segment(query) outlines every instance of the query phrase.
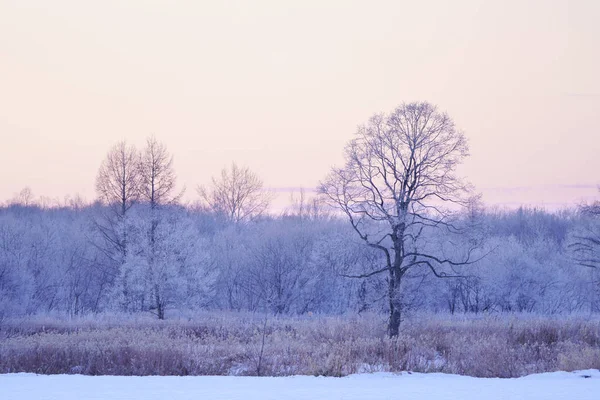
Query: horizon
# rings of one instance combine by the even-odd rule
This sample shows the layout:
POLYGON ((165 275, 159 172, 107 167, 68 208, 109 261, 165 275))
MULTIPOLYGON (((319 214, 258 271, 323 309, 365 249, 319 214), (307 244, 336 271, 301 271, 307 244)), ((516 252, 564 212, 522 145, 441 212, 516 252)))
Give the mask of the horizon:
MULTIPOLYGON (((600 187, 593 185, 541 185, 529 187, 519 187, 505 188, 493 187, 483 188, 477 193, 482 195, 482 205, 489 210, 498 209, 513 210, 521 207, 541 209, 548 212, 555 212, 575 208, 582 204, 589 204, 600 200, 600 187), (549 202, 544 200, 549 190, 554 192, 554 197, 564 201, 549 202), (491 193, 497 200, 493 202, 486 201, 486 193, 491 193), (555 189, 561 190, 560 195, 556 196, 555 189), (517 200, 527 197, 528 201, 517 200)), ((307 195, 307 199, 314 197, 317 192, 316 188, 296 187, 265 187, 264 190, 275 194, 267 213, 276 214, 289 210, 293 205, 292 197, 297 198, 302 191, 307 195)), ((88 198, 77 193, 66 194, 62 197, 51 197, 36 193, 31 187, 27 186, 21 190, 29 189, 33 205, 49 204, 53 206, 64 206, 71 200, 80 200, 87 206, 98 200, 96 197, 88 198)), ((189 196, 189 190, 185 191, 181 205, 192 205, 201 199, 194 188, 193 196, 189 196)), ((0 202, 0 206, 18 203, 20 191, 0 202)))

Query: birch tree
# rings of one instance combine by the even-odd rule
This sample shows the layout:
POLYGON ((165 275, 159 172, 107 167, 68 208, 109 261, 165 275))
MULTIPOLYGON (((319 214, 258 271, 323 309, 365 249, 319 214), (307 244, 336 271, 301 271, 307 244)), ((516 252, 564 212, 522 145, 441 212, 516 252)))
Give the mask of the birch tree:
POLYGON ((139 194, 142 201, 148 203, 153 210, 160 205, 174 204, 178 202, 184 191, 176 192, 176 176, 173 164, 173 157, 168 151, 165 145, 157 141, 155 137, 152 136, 147 139, 145 148, 142 152, 139 160, 138 169, 140 176, 139 194))
POLYGON ((96 191, 99 199, 104 203, 113 207, 118 215, 124 216, 131 206, 139 199, 140 179, 138 164, 139 162, 139 153, 134 147, 123 141, 114 145, 110 150, 100 166, 96 180, 96 191))
POLYGON ((124 227, 124 219, 129 209, 140 199, 139 153, 135 147, 123 141, 116 144, 111 148, 102 162, 96 178, 96 192, 99 200, 107 206, 94 220, 94 226, 101 235, 104 243, 103 248, 106 255, 118 265, 123 263, 126 256, 127 240, 127 233, 124 227))
POLYGON ((148 217, 143 221, 147 221, 149 226, 143 231, 147 236, 147 250, 142 253, 145 262, 137 264, 144 266, 147 270, 146 275, 157 279, 150 279, 152 293, 153 305, 159 319, 164 319, 166 304, 165 279, 155 277, 165 276, 164 258, 176 254, 174 248, 166 245, 172 237, 160 234, 169 226, 161 227, 165 222, 163 209, 168 206, 177 204, 184 191, 176 192, 176 176, 173 164, 173 157, 167 150, 165 145, 157 141, 155 137, 151 136, 147 139, 146 146, 141 155, 139 163, 140 185, 140 197, 143 202, 143 206, 148 208, 148 217))

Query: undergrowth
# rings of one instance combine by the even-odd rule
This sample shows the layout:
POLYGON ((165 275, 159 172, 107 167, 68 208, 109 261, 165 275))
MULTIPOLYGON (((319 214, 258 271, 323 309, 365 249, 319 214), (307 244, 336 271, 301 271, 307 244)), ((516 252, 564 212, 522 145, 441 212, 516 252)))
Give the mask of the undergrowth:
POLYGON ((483 377, 514 377, 549 371, 600 368, 600 319, 579 317, 557 318, 511 315, 454 317, 437 315, 414 315, 403 323, 400 335, 392 340, 386 336, 384 316, 372 314, 342 317, 311 316, 297 317, 268 317, 258 314, 208 313, 159 322, 143 315, 123 316, 108 315, 75 319, 55 317, 35 317, 19 320, 5 320, 0 327, 0 373, 29 372, 48 374, 123 375, 311 375, 342 376, 360 372, 391 371, 440 372, 483 377))

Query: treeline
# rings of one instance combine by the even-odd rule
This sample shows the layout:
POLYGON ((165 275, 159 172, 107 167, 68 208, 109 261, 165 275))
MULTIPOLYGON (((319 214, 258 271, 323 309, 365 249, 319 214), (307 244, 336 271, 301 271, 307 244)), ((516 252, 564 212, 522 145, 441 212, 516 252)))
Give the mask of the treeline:
MULTIPOLYGON (((476 200, 467 202, 461 211, 443 211, 435 204, 426 206, 415 191, 414 207, 407 208, 408 200, 397 203, 403 215, 396 215, 396 193, 376 202, 370 195, 381 192, 376 186, 366 193, 363 188, 382 177, 371 177, 357 185, 367 166, 372 173, 390 165, 358 164, 358 174, 350 170, 360 157, 354 156, 344 171, 334 171, 334 181, 322 191, 341 208, 330 208, 317 197, 309 199, 301 192, 287 211, 277 215, 268 212, 272 197, 252 170, 232 164, 205 186, 198 187, 197 203, 182 205, 172 158, 164 145, 151 136, 141 150, 122 142, 110 149, 98 172, 96 183, 98 199, 90 205, 76 199, 56 207, 36 200, 28 189, 0 208, 0 317, 56 312, 77 315, 107 311, 154 313, 160 320, 172 313, 201 309, 266 311, 278 314, 324 313, 329 314, 370 311, 421 310, 456 313, 523 312, 551 313, 599 311, 600 307, 600 256, 600 215, 598 203, 559 213, 523 208, 513 211, 485 210, 476 200), (394 285, 390 285, 391 268, 390 253, 402 257, 394 285), (392 220, 393 231, 385 234, 385 225, 392 220)), ((456 184, 447 171, 438 177, 443 184, 456 184)), ((435 112, 429 104, 404 107, 423 108, 435 112)), ((436 197, 450 191, 439 185, 436 197)), ((395 171, 387 176, 413 176, 395 171)))
MULTIPOLYGON (((359 272, 377 269, 383 261, 380 254, 361 243, 342 219, 322 213, 308 211, 305 203, 279 216, 266 215, 246 223, 234 223, 211 211, 193 206, 167 205, 153 210, 148 202, 132 205, 123 219, 113 219, 113 207, 97 203, 81 207, 42 208, 35 205, 13 204, 0 208, 0 316, 12 316, 57 312, 75 315, 105 311, 151 312, 162 318, 173 312, 201 309, 266 311, 285 314, 312 313, 334 314, 387 310, 385 276, 376 275, 361 280, 348 277, 359 272), (113 234, 121 235, 126 242, 118 244, 113 234)), ((485 235, 485 257, 456 271, 461 277, 438 279, 427 269, 414 269, 405 281, 402 300, 408 310, 427 310, 441 312, 492 312, 515 311, 553 313, 598 311, 600 307, 599 277, 597 268, 588 268, 578 263, 571 248, 579 232, 586 232, 596 218, 577 212, 550 213, 534 209, 520 209, 513 211, 488 211, 477 214, 478 235, 485 235)), ((455 243, 457 249, 466 244, 455 243)))

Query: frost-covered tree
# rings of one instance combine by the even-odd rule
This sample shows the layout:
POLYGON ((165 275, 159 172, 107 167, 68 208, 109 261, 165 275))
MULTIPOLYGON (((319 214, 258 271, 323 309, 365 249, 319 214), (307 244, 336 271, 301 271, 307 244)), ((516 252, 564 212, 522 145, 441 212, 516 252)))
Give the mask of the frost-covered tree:
POLYGON ((27 304, 33 290, 32 282, 33 278, 27 269, 28 255, 29 250, 27 236, 29 227, 22 218, 17 218, 12 215, 0 215, 0 321, 3 317, 23 314, 26 310, 27 304))
POLYGON ((109 282, 98 262, 102 257, 98 249, 88 241, 88 236, 96 233, 89 228, 89 214, 84 210, 76 211, 70 208, 43 210, 33 207, 25 209, 11 209, 7 212, 0 213, 0 301, 4 310, 13 315, 55 311, 65 312, 73 315, 99 310, 102 299, 109 282))
POLYGON ((251 243, 254 232, 251 227, 241 227, 227 226, 210 238, 210 259, 218 275, 215 285, 217 295, 213 301, 218 308, 238 311, 243 310, 256 310, 259 305, 259 299, 254 293, 248 275, 251 243))
POLYGON ((25 207, 30 207, 35 205, 35 197, 30 187, 25 187, 8 202, 9 205, 19 205, 25 207))
POLYGON ((120 308, 129 311, 144 311, 149 310, 155 313, 159 319, 164 319, 168 308, 197 308, 206 303, 214 273, 208 268, 209 264, 205 242, 199 236, 191 220, 182 209, 175 207, 168 207, 152 210, 147 204, 134 207, 133 211, 127 218, 127 228, 131 236, 128 246, 127 256, 115 284, 115 299, 120 308), (154 225, 153 236, 148 235, 154 225))
POLYGON ((267 210, 272 199, 272 195, 264 189, 263 181, 253 172, 247 167, 239 167, 236 163, 232 163, 231 167, 223 169, 219 178, 213 177, 210 187, 199 186, 198 189, 202 202, 211 210, 217 214, 223 216, 228 222, 239 223, 249 221, 257 218, 263 215, 267 210))
POLYGON ((254 240, 249 251, 250 257, 249 280, 262 303, 276 314, 291 313, 300 313, 311 311, 311 306, 314 299, 314 286, 321 277, 320 272, 311 261, 311 254, 317 238, 315 226, 303 226, 296 222, 285 220, 274 223, 262 224, 255 232, 254 240))
POLYGON ((113 209, 115 214, 123 217, 132 205, 136 203, 140 197, 140 171, 139 167, 140 157, 139 153, 135 147, 123 141, 114 145, 108 152, 99 169, 96 179, 96 190, 98 198, 113 209))
POLYGON ((451 220, 452 213, 447 205, 465 205, 468 188, 456 174, 457 167, 468 154, 467 140, 462 132, 456 128, 451 118, 429 103, 411 103, 401 105, 390 113, 374 115, 365 125, 360 126, 353 140, 347 145, 345 153, 345 166, 334 169, 320 185, 319 190, 331 204, 346 215, 352 227, 365 244, 382 252, 385 258, 383 266, 355 276, 365 278, 378 274, 387 274, 390 318, 388 328, 390 336, 398 336, 402 312, 402 283, 409 270, 420 266, 428 268, 436 275, 441 277, 449 275, 442 268, 465 264, 471 261, 469 252, 460 259, 447 259, 423 247, 422 232, 432 229, 444 229, 449 232, 457 231, 451 220))
POLYGON ((589 205, 581 208, 581 214, 585 217, 583 222, 575 229, 571 233, 569 247, 572 252, 574 259, 579 265, 590 268, 600 269, 600 214, 595 205, 589 205))
POLYGON ((589 280, 591 287, 591 296, 590 307, 592 311, 596 311, 600 309, 600 202, 596 202, 591 204, 583 205, 579 208, 581 219, 580 223, 571 230, 569 238, 568 248, 573 259, 576 264, 589 270, 589 280))
POLYGON ((330 211, 320 195, 311 196, 310 197, 302 187, 297 194, 293 192, 290 196, 290 201, 291 205, 284 211, 283 216, 295 218, 307 221, 316 221, 329 219, 331 215, 330 211))
POLYGON ((362 312, 370 310, 378 312, 384 310, 381 293, 385 291, 385 280, 378 274, 361 280, 350 279, 344 278, 359 271, 364 271, 384 262, 383 255, 375 249, 362 244, 353 231, 342 225, 342 221, 330 220, 327 228, 319 237, 311 255, 313 262, 318 270, 320 278, 315 284, 315 290, 318 294, 319 304, 319 311, 327 313, 345 313, 349 311, 362 312))
POLYGON ((102 238, 102 248, 109 259, 113 260, 112 270, 123 263, 126 256, 127 240, 127 232, 124 228, 124 219, 128 211, 140 198, 141 177, 139 168, 140 156, 136 148, 123 141, 116 144, 111 148, 102 162, 96 177, 96 191, 98 198, 106 207, 99 208, 93 220, 96 229, 102 238))
POLYGON ((173 164, 173 157, 168 151, 165 145, 157 141, 156 137, 152 136, 147 139, 145 148, 142 150, 138 166, 138 172, 140 176, 139 194, 142 201, 148 203, 152 209, 162 205, 177 204, 184 191, 176 192, 176 176, 173 164))

